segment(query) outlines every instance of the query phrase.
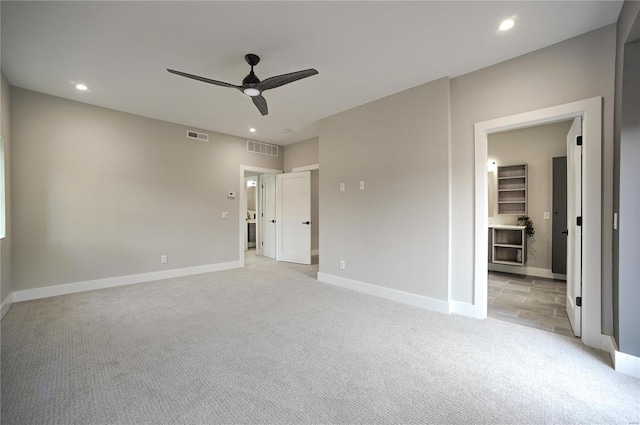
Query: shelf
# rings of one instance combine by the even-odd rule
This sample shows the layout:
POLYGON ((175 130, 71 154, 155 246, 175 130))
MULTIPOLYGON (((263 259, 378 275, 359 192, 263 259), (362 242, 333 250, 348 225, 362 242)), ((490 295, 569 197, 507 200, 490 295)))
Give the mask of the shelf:
POLYGON ((498 214, 505 215, 527 215, 527 164, 518 164, 520 165, 502 166, 498 166, 498 177, 497 200, 498 214))
POLYGON ((491 248, 492 254, 491 258, 493 263, 520 266, 525 266, 527 254, 526 239, 526 226, 517 226, 497 225, 490 228, 492 232, 491 243, 491 248))
POLYGON ((522 248, 522 244, 509 244, 497 243, 492 244, 496 247, 515 248, 522 248))
POLYGON ((493 263, 498 264, 511 265, 520 266, 524 265, 521 263, 516 262, 518 261, 508 261, 498 260, 494 260, 493 263))

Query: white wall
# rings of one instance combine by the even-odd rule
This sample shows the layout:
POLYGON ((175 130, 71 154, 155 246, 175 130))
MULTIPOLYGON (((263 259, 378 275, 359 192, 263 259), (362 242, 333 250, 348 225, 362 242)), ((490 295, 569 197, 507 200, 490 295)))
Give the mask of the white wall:
POLYGON ((150 272, 239 261, 239 197, 228 199, 226 193, 231 190, 238 192, 243 184, 238 173, 241 164, 274 169, 282 169, 282 159, 246 152, 246 140, 204 130, 210 134, 209 143, 185 138, 187 127, 88 105, 13 87, 11 97, 13 187, 13 291, 150 272), (160 264, 159 257, 168 254, 168 264, 160 264), (220 218, 223 211, 229 211, 229 219, 220 218))
MULTIPOLYGON (((527 249, 528 253, 526 266, 546 270, 551 273, 552 256, 551 254, 553 209, 552 211, 553 188, 553 157, 567 156, 566 137, 572 121, 539 126, 499 133, 490 134, 488 138, 488 158, 496 162, 497 166, 524 164, 528 164, 528 210, 527 214, 534 223, 535 235, 527 240, 527 249), (550 219, 544 220, 544 212, 550 212, 550 219)), ((489 218, 489 224, 515 224, 517 215, 497 215, 489 218)), ((516 272, 521 268, 514 266, 512 270, 516 272)))
POLYGON ((474 123, 598 96, 603 96, 603 160, 602 209, 603 231, 602 238, 603 332, 612 333, 611 271, 612 173, 613 145, 613 99, 615 52, 615 25, 603 28, 531 53, 451 80, 452 127, 453 219, 452 298, 469 304, 473 300, 474 216, 474 142, 473 127, 474 123))
POLYGON ((449 222, 449 78, 444 78, 346 111, 322 120, 320 124, 320 215, 321 223, 320 244, 322 250, 320 273, 420 295, 438 300, 448 300, 449 222), (344 271, 339 268, 339 260, 347 262, 344 271), (339 183, 345 183, 346 192, 339 192, 339 183), (365 190, 359 190, 359 181, 365 181, 365 190))

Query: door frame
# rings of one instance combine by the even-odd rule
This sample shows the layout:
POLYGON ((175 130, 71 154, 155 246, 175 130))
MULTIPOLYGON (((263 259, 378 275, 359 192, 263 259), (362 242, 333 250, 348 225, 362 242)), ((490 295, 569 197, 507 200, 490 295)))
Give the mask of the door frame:
MULTIPOLYGON (((284 170, 271 169, 248 165, 240 165, 240 172, 238 196, 238 222, 239 250, 239 259, 240 267, 245 267, 245 258, 244 241, 246 238, 247 229, 246 222, 246 204, 247 202, 245 176, 245 172, 255 173, 255 175, 268 174, 281 174, 284 170)), ((261 214, 262 207, 261 202, 257 210, 257 214, 261 214)), ((256 229, 256 233, 259 234, 258 229, 256 229)), ((259 243, 258 238, 255 244, 259 243)))
POLYGON ((602 206, 601 158, 602 140, 602 96, 481 122, 474 123, 475 151, 475 217, 474 314, 476 318, 483 319, 487 317, 487 299, 488 217, 486 213, 488 206, 488 172, 487 168, 488 154, 488 138, 489 134, 556 122, 582 116, 583 127, 582 212, 583 231, 582 272, 582 340, 585 345, 599 349, 606 349, 608 336, 601 334, 601 280, 602 258, 601 254, 602 206))

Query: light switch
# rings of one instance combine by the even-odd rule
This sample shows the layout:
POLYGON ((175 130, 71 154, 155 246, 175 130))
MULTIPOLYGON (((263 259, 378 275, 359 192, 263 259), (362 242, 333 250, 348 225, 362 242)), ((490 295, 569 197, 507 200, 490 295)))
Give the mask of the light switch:
POLYGON ((226 212, 222 212, 222 219, 228 219, 229 217, 229 213, 225 211, 226 212))
POLYGON ((344 192, 345 190, 345 183, 340 183, 339 187, 341 192, 344 192))
POLYGON ((545 220, 549 220, 550 218, 550 212, 544 212, 544 218, 545 220))

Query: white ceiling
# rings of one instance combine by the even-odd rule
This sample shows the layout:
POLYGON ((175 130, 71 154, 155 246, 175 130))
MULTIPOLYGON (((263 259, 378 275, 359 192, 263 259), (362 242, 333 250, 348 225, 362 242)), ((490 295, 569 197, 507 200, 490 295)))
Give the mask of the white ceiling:
POLYGON ((615 22, 623 2, 614 1, 456 2, 184 2, 57 2, 1 1, 1 66, 11 85, 131 113, 256 140, 285 145, 317 136, 317 120, 350 108, 446 76, 455 77, 558 42, 615 22), (249 98, 237 90, 210 85, 167 73, 166 67, 239 85, 250 69, 243 58, 246 53, 257 53, 262 60, 255 70, 260 79, 314 67, 320 74, 265 92, 270 114, 262 117, 249 98), (496 30, 501 20, 511 17, 517 22, 513 29, 502 34, 496 30), (78 81, 88 85, 89 92, 79 92, 74 87, 78 81), (250 134, 248 128, 255 127, 258 132, 250 134), (294 130, 287 135, 282 129, 294 130))

